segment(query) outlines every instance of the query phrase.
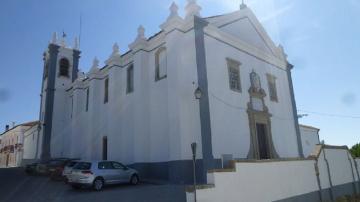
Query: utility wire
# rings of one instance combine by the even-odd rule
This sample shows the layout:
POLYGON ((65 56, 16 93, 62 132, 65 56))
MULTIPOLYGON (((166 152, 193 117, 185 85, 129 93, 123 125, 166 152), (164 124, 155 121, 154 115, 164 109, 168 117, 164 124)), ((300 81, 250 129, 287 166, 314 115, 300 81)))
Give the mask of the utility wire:
POLYGON ((360 116, 348 115, 336 114, 324 113, 311 111, 303 110, 298 110, 298 112, 303 112, 316 115, 323 116, 331 117, 342 118, 356 119, 360 119, 360 116))
MULTIPOLYGON (((360 116, 348 115, 334 114, 317 112, 305 110, 298 110, 298 112, 302 112, 316 115, 320 116, 324 116, 338 118, 359 119, 360 119, 360 116)), ((247 111, 247 108, 242 107, 238 106, 236 106, 227 102, 214 94, 215 93, 210 92, 210 95, 217 100, 225 105, 226 105, 231 108, 240 110, 247 111)), ((293 120, 293 118, 289 118, 279 117, 274 115, 271 117, 276 118, 282 120, 293 120)))

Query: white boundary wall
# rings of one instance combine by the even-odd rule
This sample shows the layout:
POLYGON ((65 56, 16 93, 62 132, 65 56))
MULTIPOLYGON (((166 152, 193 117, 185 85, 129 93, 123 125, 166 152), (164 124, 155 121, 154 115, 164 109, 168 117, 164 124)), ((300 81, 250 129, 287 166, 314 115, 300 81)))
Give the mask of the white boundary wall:
MULTIPOLYGON (((318 154, 311 159, 297 160, 280 160, 237 162, 235 164, 235 170, 232 172, 217 171, 208 173, 208 183, 215 186, 203 189, 197 188, 197 201, 208 201, 237 202, 242 201, 246 202, 259 201, 286 201, 292 199, 296 199, 302 201, 320 201, 320 192, 323 201, 349 194, 360 193, 359 175, 360 169, 356 173, 355 165, 355 161, 347 150, 342 147, 335 148, 326 145, 323 149, 319 149, 318 154), (319 177, 317 177, 316 167, 319 167, 319 177)), ((187 192, 187 201, 193 201, 193 192, 187 192)), ((358 164, 360 163, 360 159, 357 159, 358 164)))

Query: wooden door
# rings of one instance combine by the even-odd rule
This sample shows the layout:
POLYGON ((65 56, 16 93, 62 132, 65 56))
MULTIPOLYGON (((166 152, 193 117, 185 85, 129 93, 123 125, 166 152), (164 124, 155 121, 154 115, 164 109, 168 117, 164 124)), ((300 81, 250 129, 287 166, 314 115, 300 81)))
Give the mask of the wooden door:
POLYGON ((269 146, 267 136, 267 128, 266 124, 261 124, 257 123, 256 125, 256 129, 258 144, 259 158, 262 159, 270 159, 269 146))

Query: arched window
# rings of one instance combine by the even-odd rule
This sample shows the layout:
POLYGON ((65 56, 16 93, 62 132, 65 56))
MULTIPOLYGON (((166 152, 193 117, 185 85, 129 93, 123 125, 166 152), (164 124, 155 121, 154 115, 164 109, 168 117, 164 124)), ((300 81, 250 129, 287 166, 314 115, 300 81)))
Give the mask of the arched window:
POLYGON ((166 78, 167 74, 167 62, 166 49, 165 47, 161 47, 155 54, 155 81, 162 80, 160 79, 166 78))
POLYGON ((70 65, 69 60, 65 59, 67 58, 62 58, 60 61, 60 67, 59 76, 62 76, 69 77, 69 75, 70 65))

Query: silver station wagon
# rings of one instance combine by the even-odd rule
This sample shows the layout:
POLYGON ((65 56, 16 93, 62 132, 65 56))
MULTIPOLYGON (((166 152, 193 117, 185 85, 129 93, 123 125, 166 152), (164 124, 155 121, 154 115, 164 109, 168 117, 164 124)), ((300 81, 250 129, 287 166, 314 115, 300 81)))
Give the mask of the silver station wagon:
POLYGON ((104 185, 125 183, 129 183, 133 185, 137 185, 140 179, 137 171, 126 166, 118 162, 112 161, 80 161, 76 163, 71 172, 68 176, 68 183, 75 189, 83 187, 91 187, 98 191, 102 189, 104 185))

